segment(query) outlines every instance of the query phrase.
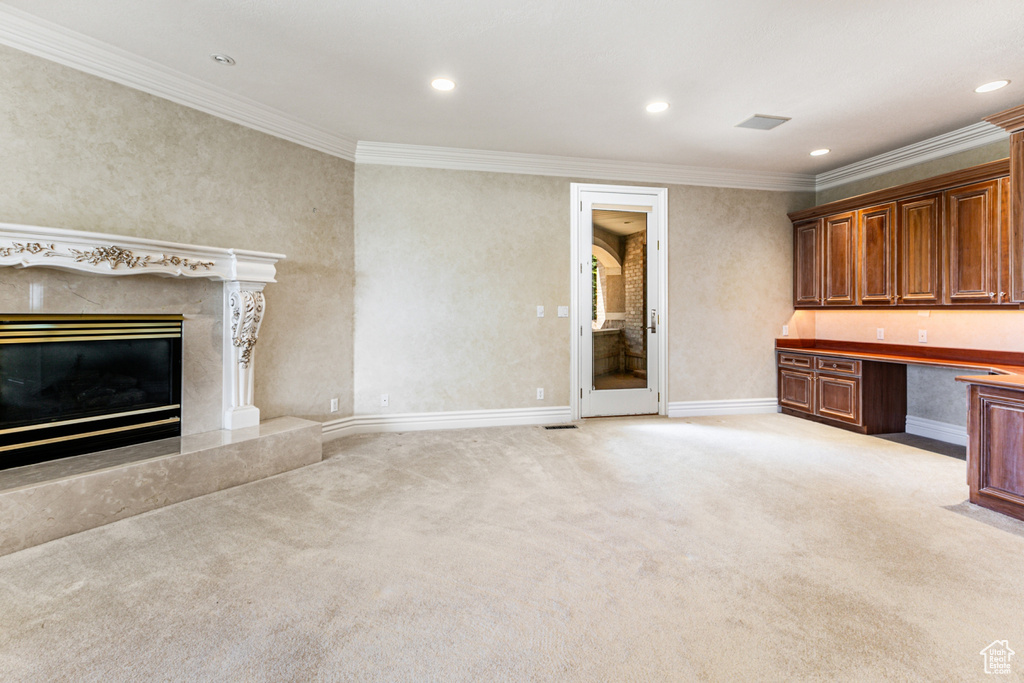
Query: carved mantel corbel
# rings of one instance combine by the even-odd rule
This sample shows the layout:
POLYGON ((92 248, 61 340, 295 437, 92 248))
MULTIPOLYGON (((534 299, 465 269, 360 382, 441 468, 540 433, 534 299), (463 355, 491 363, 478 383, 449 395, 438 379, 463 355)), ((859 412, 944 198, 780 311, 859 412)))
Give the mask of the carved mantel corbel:
POLYGON ((265 312, 264 283, 254 282, 226 282, 225 341, 225 415, 224 422, 227 430, 259 425, 259 411, 254 404, 254 371, 255 353, 260 328, 265 312))

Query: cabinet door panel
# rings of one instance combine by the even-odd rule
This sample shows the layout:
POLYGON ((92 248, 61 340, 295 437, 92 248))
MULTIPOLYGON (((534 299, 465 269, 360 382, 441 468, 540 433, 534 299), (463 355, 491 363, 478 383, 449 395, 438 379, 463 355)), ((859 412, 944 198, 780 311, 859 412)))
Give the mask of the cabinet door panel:
POLYGON ((820 220, 807 223, 798 224, 794 226, 794 306, 816 306, 821 304, 820 284, 821 276, 820 220))
POLYGON ((855 303, 855 275, 856 271, 854 266, 856 250, 856 211, 827 217, 824 222, 824 304, 829 305, 851 305, 855 303))
POLYGON ((942 194, 933 194, 924 197, 898 202, 897 221, 898 245, 897 249, 898 277, 898 304, 938 304, 941 300, 941 258, 942 194))
POLYGON ((819 375, 816 382, 817 405, 817 414, 823 417, 827 417, 855 424, 860 424, 860 380, 856 378, 838 377, 819 375))
POLYGON ((860 274, 859 272, 860 294, 859 300, 861 304, 882 305, 890 305, 894 303, 895 259, 895 227, 894 222, 895 204, 889 203, 858 211, 860 274))
POLYGON ((946 275, 948 303, 993 303, 998 301, 998 264, 999 260, 998 209, 998 181, 988 181, 946 192, 946 243, 947 249, 946 275))
POLYGON ((784 407, 810 413, 814 413, 814 377, 813 373, 799 371, 780 368, 779 373, 779 403, 784 407))

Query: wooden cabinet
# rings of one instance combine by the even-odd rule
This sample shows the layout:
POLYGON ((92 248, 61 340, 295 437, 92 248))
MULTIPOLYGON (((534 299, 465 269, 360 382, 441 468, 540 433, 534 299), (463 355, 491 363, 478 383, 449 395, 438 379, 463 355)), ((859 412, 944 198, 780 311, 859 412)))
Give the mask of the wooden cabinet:
POLYGON ((855 303, 856 271, 856 211, 825 217, 823 227, 823 297, 825 305, 851 305, 855 303))
POLYGON ((785 407, 803 412, 813 413, 815 409, 814 391, 815 383, 815 373, 783 368, 779 369, 779 404, 785 407))
POLYGON ((970 384, 968 397, 969 401, 968 428, 969 437, 968 456, 968 479, 971 502, 1020 519, 1024 519, 1024 386, 1016 388, 1002 388, 970 384))
POLYGON ((942 218, 943 198, 940 192, 897 203, 897 288, 898 303, 905 305, 939 304, 942 299, 941 269, 942 263, 942 218))
POLYGON ((822 302, 821 295, 821 220, 814 220, 809 222, 799 223, 794 226, 794 306, 820 306, 822 302))
POLYGON ((816 413, 821 416, 855 424, 860 423, 861 403, 860 379, 855 377, 845 377, 818 375, 816 383, 816 392, 817 396, 816 413))
POLYGON ((868 304, 891 305, 895 303, 895 266, 896 260, 895 223, 896 203, 887 203, 861 210, 857 214, 858 223, 859 265, 859 291, 858 304, 868 304))
POLYGON ((1024 233, 1024 224, 1013 230, 1009 220, 1014 205, 1009 159, 792 213, 794 228, 794 305, 800 307, 983 306, 1011 304, 1024 297, 1012 293, 1011 278, 1019 276, 1012 286, 1024 292, 1024 254, 1016 233, 1024 233))
POLYGON ((998 303, 1000 299, 999 280, 1000 246, 999 215, 999 182, 994 180, 945 191, 946 215, 944 241, 946 245, 945 280, 947 284, 945 302, 952 304, 998 303))
POLYGON ((778 397, 781 412, 868 434, 901 432, 905 429, 906 411, 906 366, 902 364, 859 360, 832 355, 815 355, 778 351, 777 355, 778 397))

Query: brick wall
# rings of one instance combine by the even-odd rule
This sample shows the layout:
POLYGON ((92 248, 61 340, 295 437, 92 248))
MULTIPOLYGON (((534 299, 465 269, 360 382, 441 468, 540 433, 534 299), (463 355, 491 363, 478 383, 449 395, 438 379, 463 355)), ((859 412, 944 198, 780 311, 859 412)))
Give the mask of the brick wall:
POLYGON ((625 256, 622 269, 622 275, 625 285, 625 338, 627 350, 632 353, 646 356, 646 287, 646 232, 637 232, 625 238, 625 256))

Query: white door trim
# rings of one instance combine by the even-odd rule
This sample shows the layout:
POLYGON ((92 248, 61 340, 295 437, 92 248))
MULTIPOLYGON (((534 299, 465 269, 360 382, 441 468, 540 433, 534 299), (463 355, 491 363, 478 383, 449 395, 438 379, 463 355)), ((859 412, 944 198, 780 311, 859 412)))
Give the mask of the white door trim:
POLYGON ((581 394, 580 373, 581 351, 581 325, 590 323, 591 310, 587 310, 585 322, 580 305, 580 278, 578 273, 581 261, 580 246, 580 195, 582 191, 643 195, 652 201, 662 219, 658 222, 657 231, 658 247, 657 252, 659 276, 658 288, 660 309, 659 316, 660 320, 659 331, 662 335, 658 348, 658 377, 659 389, 658 414, 667 415, 669 390, 668 379, 669 312, 668 298, 667 235, 668 231, 667 188, 571 183, 570 213, 571 219, 571 249, 570 350, 571 354, 570 373, 570 404, 573 420, 581 419, 581 394))

